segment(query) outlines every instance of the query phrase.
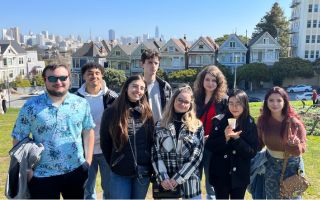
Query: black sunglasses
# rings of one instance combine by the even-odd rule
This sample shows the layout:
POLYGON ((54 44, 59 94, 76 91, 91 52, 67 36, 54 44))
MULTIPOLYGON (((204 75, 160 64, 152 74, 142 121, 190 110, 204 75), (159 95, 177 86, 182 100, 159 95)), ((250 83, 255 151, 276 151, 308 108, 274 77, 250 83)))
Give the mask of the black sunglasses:
POLYGON ((48 76, 47 79, 49 82, 53 83, 57 82, 58 78, 60 81, 66 81, 68 77, 69 76, 58 76, 60 77, 52 76, 48 76))

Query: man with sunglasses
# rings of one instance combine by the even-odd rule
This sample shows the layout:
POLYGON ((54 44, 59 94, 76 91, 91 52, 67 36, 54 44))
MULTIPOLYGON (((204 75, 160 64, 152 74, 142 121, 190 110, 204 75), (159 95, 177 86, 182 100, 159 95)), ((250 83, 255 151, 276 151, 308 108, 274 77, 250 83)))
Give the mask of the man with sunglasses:
POLYGON ((42 74, 45 84, 47 92, 43 94, 29 99, 21 109, 12 133, 13 141, 14 145, 31 134, 33 139, 37 143, 42 143, 44 147, 40 160, 37 166, 33 167, 28 175, 31 179, 28 184, 31 198, 42 199, 59 199, 61 194, 63 198, 70 199, 83 199, 84 193, 84 184, 88 176, 88 169, 92 161, 93 148, 94 142, 94 133, 93 129, 95 125, 90 112, 90 106, 86 100, 68 92, 70 85, 70 73, 69 68, 65 65, 52 64, 45 67, 42 74), (82 142, 83 135, 84 146, 82 142))
POLYGON ((89 169, 89 175, 88 180, 85 187, 84 199, 97 199, 95 187, 98 168, 100 168, 101 182, 101 186, 103 190, 103 199, 109 199, 110 173, 110 169, 106 160, 102 152, 100 145, 100 128, 101 120, 104 109, 108 108, 112 103, 118 96, 115 92, 109 89, 103 79, 104 71, 104 67, 97 63, 88 63, 81 67, 81 72, 83 79, 85 82, 78 91, 77 94, 87 100, 90 106, 92 115, 96 126, 94 129, 95 135, 95 139, 92 164, 89 169))

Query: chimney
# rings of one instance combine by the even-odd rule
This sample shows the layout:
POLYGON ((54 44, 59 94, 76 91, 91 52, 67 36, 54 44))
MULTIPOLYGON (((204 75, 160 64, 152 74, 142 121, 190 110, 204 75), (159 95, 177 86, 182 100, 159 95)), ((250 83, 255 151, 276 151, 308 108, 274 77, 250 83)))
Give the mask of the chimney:
POLYGON ((185 33, 183 39, 186 40, 186 35, 185 33))

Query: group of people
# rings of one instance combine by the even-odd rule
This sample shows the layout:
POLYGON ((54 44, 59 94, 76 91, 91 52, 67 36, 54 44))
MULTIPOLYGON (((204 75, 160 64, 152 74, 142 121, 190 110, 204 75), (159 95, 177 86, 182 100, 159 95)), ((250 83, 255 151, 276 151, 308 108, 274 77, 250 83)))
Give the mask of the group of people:
POLYGON ((69 93, 70 81, 70 70, 64 65, 47 65, 42 74, 46 87, 46 93, 29 99, 21 109, 12 133, 14 145, 31 134, 34 141, 43 144, 44 150, 37 165, 28 171, 30 198, 59 199, 61 194, 63 198, 96 199, 95 185, 98 167, 100 171, 104 199, 145 199, 150 183, 157 183, 166 191, 173 191, 180 187, 180 194, 183 199, 201 199, 201 180, 205 175, 207 199, 243 199, 250 180, 250 170, 258 152, 266 146, 264 166, 269 169, 265 171, 263 182, 260 182, 264 192, 264 198, 279 198, 280 178, 281 168, 285 151, 290 154, 285 177, 290 176, 303 167, 302 155, 306 148, 306 133, 303 123, 290 105, 287 93, 281 87, 273 87, 266 95, 257 125, 250 113, 247 93, 238 89, 228 92, 226 79, 217 66, 207 66, 197 76, 193 88, 187 84, 181 84, 173 93, 170 84, 156 76, 160 61, 159 53, 146 49, 141 56, 141 65, 144 71, 143 75, 135 75, 128 78, 123 85, 119 95, 107 87, 103 79, 104 68, 96 63, 86 63, 81 70, 84 83, 76 94, 69 93))

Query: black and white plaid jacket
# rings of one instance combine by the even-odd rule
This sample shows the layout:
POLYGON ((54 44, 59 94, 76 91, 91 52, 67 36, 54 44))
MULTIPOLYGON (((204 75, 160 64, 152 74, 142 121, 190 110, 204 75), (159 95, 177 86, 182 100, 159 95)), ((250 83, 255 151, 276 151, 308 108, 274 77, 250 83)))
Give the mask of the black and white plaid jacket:
POLYGON ((156 125, 154 140, 154 144, 152 148, 152 164, 158 181, 160 182, 166 179, 174 179, 178 184, 182 184, 183 198, 191 198, 201 194, 199 166, 202 158, 204 147, 204 133, 202 125, 199 127, 195 133, 187 130, 185 125, 182 125, 179 134, 178 141, 176 138, 176 133, 173 122, 169 124, 168 128, 161 128, 159 121, 156 125))

